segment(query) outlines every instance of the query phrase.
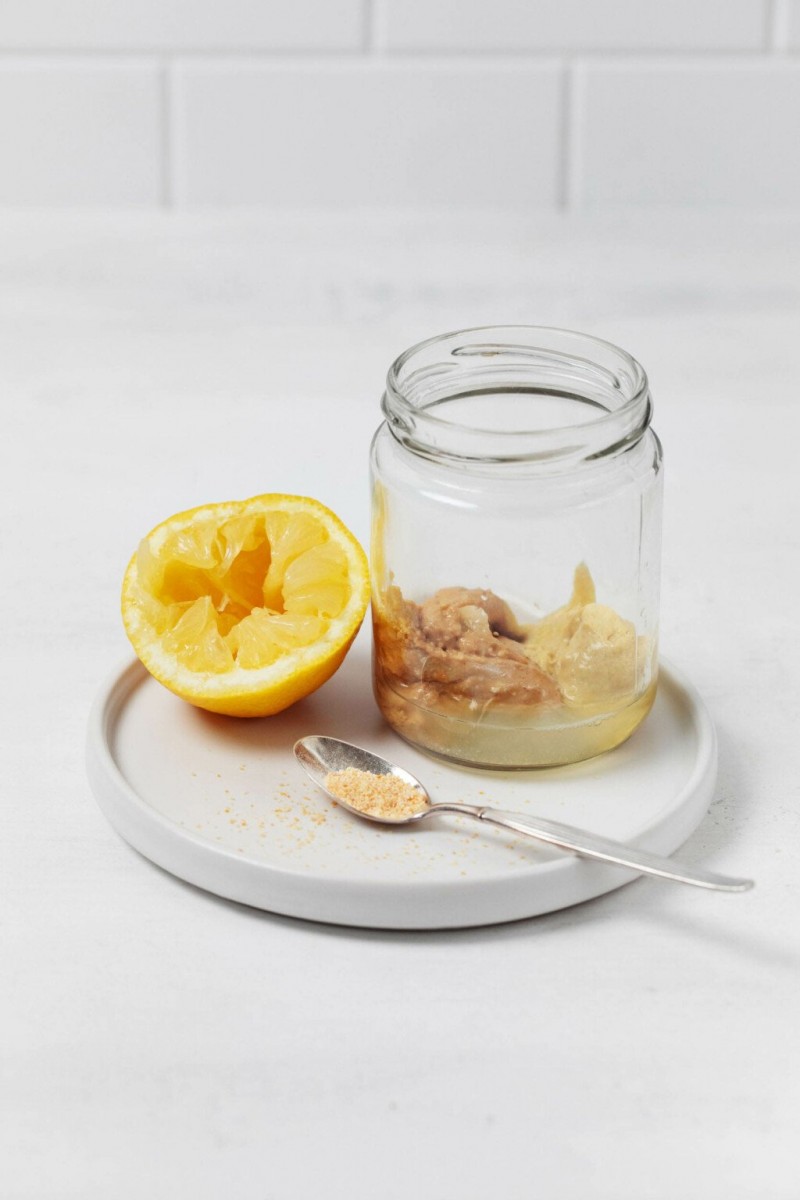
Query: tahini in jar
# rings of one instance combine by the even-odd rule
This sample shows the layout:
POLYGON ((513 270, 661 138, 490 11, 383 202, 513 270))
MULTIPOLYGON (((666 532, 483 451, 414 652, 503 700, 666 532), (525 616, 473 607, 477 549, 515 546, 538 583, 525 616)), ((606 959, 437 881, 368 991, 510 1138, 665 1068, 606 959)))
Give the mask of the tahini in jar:
POLYGON ((611 344, 576 332, 534 327, 471 329, 431 339, 403 353, 390 368, 382 404, 385 419, 374 437, 371 457, 373 501, 372 556, 375 695, 386 720, 406 740, 440 756, 472 767, 525 768, 578 762, 615 747, 631 735, 652 706, 656 691, 662 476, 660 442, 650 426, 652 406, 646 373, 631 356, 611 344))

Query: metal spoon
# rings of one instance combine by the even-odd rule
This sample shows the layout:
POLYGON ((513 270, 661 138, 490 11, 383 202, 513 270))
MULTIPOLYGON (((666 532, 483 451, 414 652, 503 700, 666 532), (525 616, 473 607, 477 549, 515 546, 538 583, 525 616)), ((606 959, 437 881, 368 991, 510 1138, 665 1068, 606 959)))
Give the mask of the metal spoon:
POLYGON ((709 889, 731 892, 747 891, 755 885, 753 880, 730 877, 683 865, 665 857, 619 843, 570 826, 526 814, 507 812, 489 807, 447 802, 432 803, 427 792, 413 775, 383 758, 359 747, 332 737, 309 736, 298 740, 294 747, 295 756, 315 783, 339 805, 358 816, 381 824, 406 825, 421 821, 433 814, 451 813, 468 816, 539 840, 585 857, 624 867, 665 880, 685 883, 709 889), (428 802, 428 807, 407 817, 392 819, 375 816, 352 806, 344 799, 328 790, 324 783, 328 774, 350 768, 378 775, 392 775, 419 790, 428 802))

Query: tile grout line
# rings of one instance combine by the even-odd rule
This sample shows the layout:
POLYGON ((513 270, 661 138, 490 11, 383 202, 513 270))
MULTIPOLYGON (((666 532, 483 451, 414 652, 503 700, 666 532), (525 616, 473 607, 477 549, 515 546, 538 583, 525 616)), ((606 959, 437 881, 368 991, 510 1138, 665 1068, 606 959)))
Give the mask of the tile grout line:
POLYGON ((172 79, 172 59, 166 56, 160 63, 160 171, 161 175, 160 204, 161 209, 169 210, 174 209, 173 178, 172 79))
POLYGON ((314 45, 284 46, 239 46, 223 43, 211 47, 192 44, 168 47, 156 45, 135 44, 129 47, 82 44, 70 46, 40 45, 0 46, 0 62, 20 60, 26 61, 71 59, 92 61, 149 60, 165 55, 202 60, 207 58, 280 60, 285 59, 332 58, 355 59, 363 56, 364 45, 327 47, 314 45))
POLYGON ((369 33, 370 41, 366 52, 373 57, 384 57, 386 53, 386 12, 382 0, 364 0, 368 11, 369 33))
POLYGON ((578 195, 581 181, 580 157, 579 116, 580 86, 579 66, 573 59, 566 59, 564 66, 562 82, 560 136, 561 143, 559 194, 559 209, 564 212, 574 212, 579 205, 578 195))
POLYGON ((374 54, 375 50, 376 18, 374 0, 362 0, 362 53, 367 56, 374 54))
POLYGON ((422 66, 439 67, 463 66, 473 69, 515 68, 540 65, 559 60, 566 53, 600 66, 619 67, 628 64, 640 65, 700 67, 730 62, 736 65, 759 65, 771 50, 776 50, 795 60, 800 59, 800 48, 788 46, 789 11, 785 0, 772 0, 775 7, 768 9, 764 40, 774 44, 751 49, 677 50, 645 49, 602 51, 584 50, 524 49, 510 51, 450 51, 439 49, 387 50, 383 44, 379 9, 372 10, 375 21, 362 33, 362 45, 356 48, 326 50, 317 48, 296 49, 242 49, 219 47, 204 49, 188 47, 165 50, 158 48, 115 49, 77 48, 0 48, 0 65, 45 66, 52 64, 132 65, 165 60, 185 60, 200 64, 250 64, 287 67, 335 65, 344 68, 363 63, 371 57, 380 56, 384 67, 422 66), (372 44, 367 50, 363 43, 368 35, 372 44))
POLYGON ((569 210, 570 192, 570 154, 571 132, 570 128, 571 90, 571 62, 568 58, 562 63, 559 81, 559 103, 557 125, 558 151, 557 166, 557 185, 556 194, 557 208, 561 211, 569 210))

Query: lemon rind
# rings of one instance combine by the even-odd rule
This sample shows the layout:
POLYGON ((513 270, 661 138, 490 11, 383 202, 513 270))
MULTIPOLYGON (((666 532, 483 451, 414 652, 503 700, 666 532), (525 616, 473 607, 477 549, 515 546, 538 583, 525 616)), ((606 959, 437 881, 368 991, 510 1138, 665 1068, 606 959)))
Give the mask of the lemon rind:
POLYGON ((278 509, 315 514, 346 555, 351 594, 342 612, 330 622, 325 634, 310 646, 300 648, 260 669, 235 666, 223 672, 195 671, 182 666, 171 656, 161 651, 159 640, 139 609, 137 555, 132 556, 123 580, 122 599, 123 622, 128 636, 145 668, 163 685, 196 706, 239 715, 268 715, 281 710, 324 683, 338 669, 360 628, 368 606, 370 590, 368 561, 363 548, 337 515, 321 503, 310 498, 279 493, 268 493, 245 500, 206 504, 178 513, 155 526, 144 539, 156 554, 167 538, 207 515, 220 523, 234 516, 278 509))

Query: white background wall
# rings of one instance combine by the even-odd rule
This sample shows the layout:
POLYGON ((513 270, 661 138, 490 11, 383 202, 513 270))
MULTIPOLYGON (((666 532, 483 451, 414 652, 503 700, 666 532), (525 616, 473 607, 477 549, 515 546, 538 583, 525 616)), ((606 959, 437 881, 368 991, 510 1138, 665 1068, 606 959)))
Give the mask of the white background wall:
POLYGON ((579 208, 626 204, 711 204, 784 207, 800 202, 800 0, 94 0, 1 0, 0 5, 0 205, 192 207, 246 205, 321 207, 389 205, 579 208))

